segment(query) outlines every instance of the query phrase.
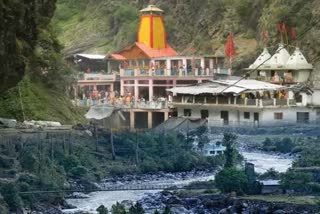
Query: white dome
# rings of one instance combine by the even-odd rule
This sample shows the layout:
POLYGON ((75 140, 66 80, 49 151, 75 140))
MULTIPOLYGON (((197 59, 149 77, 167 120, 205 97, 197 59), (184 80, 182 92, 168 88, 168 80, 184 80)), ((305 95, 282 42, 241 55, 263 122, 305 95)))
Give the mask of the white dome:
POLYGON ((304 56, 301 51, 300 48, 296 47, 296 48, 293 54, 292 54, 287 62, 287 68, 290 69, 311 69, 314 67, 310 64, 309 64, 304 56))
POLYGON ((269 61, 269 64, 271 67, 278 68, 286 66, 290 55, 287 50, 282 43, 281 45, 280 43, 279 47, 276 52, 269 61))
POLYGON ((265 47, 263 51, 255 61, 254 63, 249 66, 249 68, 255 69, 256 68, 259 66, 261 67, 268 66, 269 64, 269 62, 271 55, 266 47, 265 47))

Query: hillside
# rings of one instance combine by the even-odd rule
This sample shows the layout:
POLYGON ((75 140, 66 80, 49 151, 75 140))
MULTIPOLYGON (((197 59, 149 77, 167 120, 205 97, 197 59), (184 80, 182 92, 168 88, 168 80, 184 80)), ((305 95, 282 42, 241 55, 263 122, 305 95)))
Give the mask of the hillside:
POLYGON ((51 19, 54 14, 56 4, 56 0, 44 1, 31 0, 27 2, 13 1, 0 1, 0 77, 0 117, 23 120, 23 111, 27 120, 53 120, 65 123, 74 123, 83 119, 83 112, 74 108, 65 94, 66 88, 72 81, 72 72, 64 67, 61 52, 61 46, 52 28, 51 19))
MULTIPOLYGON (((288 27, 295 26, 302 48, 311 62, 315 64, 316 68, 320 67, 319 59, 320 51, 317 36, 320 28, 317 21, 320 15, 320 2, 315 0, 306 1, 302 0, 294 0, 290 1, 276 0, 271 1, 265 0, 254 1, 244 0, 188 0, 184 1, 178 0, 155 0, 154 3, 165 11, 165 19, 169 43, 182 54, 190 54, 190 49, 195 48, 199 54, 203 53, 210 54, 215 52, 224 53, 224 46, 227 36, 230 31, 234 33, 239 55, 236 60, 237 67, 247 66, 249 62, 257 55, 257 51, 263 46, 262 38, 262 32, 267 30, 269 34, 268 45, 275 49, 280 40, 276 30, 276 23, 286 22, 288 27)), ((57 9, 54 21, 60 40, 65 46, 64 53, 68 55, 79 52, 106 53, 117 50, 135 41, 137 32, 139 18, 138 11, 149 4, 150 0, 137 0, 133 1, 123 0, 58 0, 57 9)))

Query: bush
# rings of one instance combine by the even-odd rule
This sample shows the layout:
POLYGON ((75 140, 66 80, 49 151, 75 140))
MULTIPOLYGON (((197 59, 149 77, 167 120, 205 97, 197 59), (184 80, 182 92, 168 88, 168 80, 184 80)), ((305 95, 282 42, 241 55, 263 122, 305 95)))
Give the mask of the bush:
POLYGON ((63 165, 64 167, 67 172, 69 171, 73 168, 77 167, 80 163, 79 158, 73 155, 68 155, 70 156, 67 156, 63 162, 63 165))
POLYGON ((112 205, 112 211, 111 209, 112 214, 125 214, 127 213, 124 206, 117 202, 115 205, 112 205))
POLYGON ((281 176, 281 180, 280 183, 283 188, 297 191, 301 191, 303 192, 308 190, 307 182, 308 183, 310 183, 312 180, 312 174, 307 172, 300 172, 292 170, 289 170, 281 176))
POLYGON ((7 183, 9 184, 4 184, 1 189, 1 193, 5 202, 8 204, 10 210, 13 211, 19 211, 22 206, 21 198, 20 197, 18 193, 18 191, 15 184, 13 183, 7 183))
POLYGON ((100 206, 95 210, 100 214, 108 214, 108 210, 105 206, 101 205, 102 206, 100 206))
POLYGON ((129 214, 144 214, 145 212, 142 206, 138 201, 135 205, 131 206, 129 210, 129 214))
POLYGON ((70 170, 70 172, 72 175, 73 176, 77 178, 81 178, 87 175, 88 171, 87 168, 86 168, 82 166, 78 166, 73 168, 70 170))
POLYGON ((236 169, 237 168, 226 168, 217 173, 217 174, 215 178, 216 186, 219 190, 225 193, 235 192, 239 194, 243 194, 246 190, 247 185, 248 183, 247 178, 244 172, 244 171, 236 169))

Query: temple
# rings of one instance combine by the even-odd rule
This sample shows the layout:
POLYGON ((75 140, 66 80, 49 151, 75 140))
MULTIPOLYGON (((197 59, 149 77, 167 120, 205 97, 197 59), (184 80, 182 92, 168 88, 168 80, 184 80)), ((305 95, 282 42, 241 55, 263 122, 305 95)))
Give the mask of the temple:
POLYGON ((164 11, 154 5, 150 5, 140 11, 140 21, 138 29, 138 34, 136 42, 120 50, 105 56, 105 69, 93 71, 80 64, 85 62, 83 59, 79 62, 80 53, 76 57, 78 66, 82 68, 82 74, 75 88, 75 92, 76 104, 84 106, 90 106, 105 103, 116 105, 121 108, 126 119, 125 126, 131 130, 145 128, 152 128, 160 124, 169 118, 176 115, 175 109, 171 108, 172 96, 166 89, 178 86, 184 86, 203 82, 211 79, 215 76, 227 77, 229 73, 229 69, 224 67, 224 56, 212 55, 197 56, 193 54, 188 56, 179 55, 170 45, 167 40, 167 35, 165 25, 163 18, 164 11))

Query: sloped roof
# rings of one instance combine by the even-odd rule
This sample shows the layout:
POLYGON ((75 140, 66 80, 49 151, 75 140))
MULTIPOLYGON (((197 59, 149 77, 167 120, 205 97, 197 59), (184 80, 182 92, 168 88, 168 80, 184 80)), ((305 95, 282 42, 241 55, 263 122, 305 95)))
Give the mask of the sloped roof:
POLYGON ((109 58, 117 60, 125 60, 127 59, 123 56, 119 54, 111 54, 110 53, 109 58))
POLYGON ((254 63, 249 66, 249 68, 254 69, 258 67, 258 66, 262 67, 268 65, 269 61, 271 57, 271 55, 266 47, 265 47, 263 51, 255 61, 254 63))
POLYGON ((165 12, 156 6, 154 5, 148 5, 147 7, 139 11, 142 12, 158 12, 162 13, 165 12))
POLYGON ((177 52, 168 44, 167 43, 167 47, 163 49, 154 49, 149 47, 143 43, 140 43, 136 42, 135 45, 139 48, 147 55, 151 58, 162 57, 172 56, 176 56, 177 54, 177 52))
POLYGON ((211 80, 211 82, 206 83, 202 83, 194 85, 181 87, 176 87, 171 89, 167 89, 167 91, 177 94, 188 94, 192 95, 205 94, 216 94, 231 93, 236 94, 253 92, 258 91, 268 91, 281 90, 287 87, 285 87, 261 81, 253 80, 243 80, 236 82, 239 80, 211 80))
POLYGON ((93 54, 77 54, 74 56, 78 56, 90 59, 101 60, 105 58, 105 55, 93 54))
POLYGON ((306 58, 305 58, 300 49, 301 48, 296 47, 295 51, 294 52, 290 57, 286 65, 288 69, 308 69, 308 70, 313 68, 313 66, 307 62, 306 58))
POLYGON ((283 44, 280 44, 277 50, 270 60, 268 61, 268 65, 271 65, 269 66, 277 68, 281 67, 285 67, 290 56, 289 52, 287 50, 284 46, 283 44))

